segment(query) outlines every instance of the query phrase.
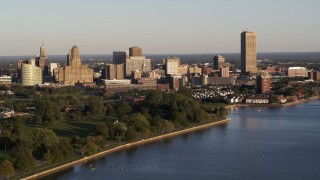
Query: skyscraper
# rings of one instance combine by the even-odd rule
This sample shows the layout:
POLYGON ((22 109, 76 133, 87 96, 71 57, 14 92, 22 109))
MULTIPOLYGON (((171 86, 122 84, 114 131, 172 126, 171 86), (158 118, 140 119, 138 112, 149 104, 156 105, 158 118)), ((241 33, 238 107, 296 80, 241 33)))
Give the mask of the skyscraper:
POLYGON ((128 56, 127 52, 123 51, 114 51, 113 54, 113 64, 124 64, 126 60, 127 58, 128 60, 128 56))
POLYGON ((34 59, 33 59, 29 61, 25 61, 28 63, 22 63, 21 66, 21 76, 22 76, 21 80, 22 86, 33 86, 38 84, 42 84, 43 81, 42 76, 42 72, 41 68, 36 66, 35 61, 34 59))
POLYGON ((169 75, 178 75, 178 70, 180 62, 180 58, 174 57, 172 58, 167 58, 165 62, 166 62, 166 74, 169 75))
POLYGON ((42 42, 42 46, 40 48, 40 55, 38 56, 36 56, 36 66, 40 67, 42 71, 42 74, 45 75, 45 68, 47 63, 47 59, 46 50, 43 43, 42 42))
POLYGON ((225 62, 225 58, 223 56, 219 55, 215 56, 214 55, 213 62, 213 66, 214 70, 220 70, 218 69, 222 66, 224 66, 225 62))
POLYGON ((131 57, 138 56, 142 56, 142 48, 136 47, 133 47, 129 48, 129 56, 131 57))
POLYGON ((77 46, 73 46, 71 50, 67 56, 67 66, 64 67, 59 69, 55 78, 61 84, 69 85, 73 85, 77 83, 88 83, 93 82, 93 70, 84 65, 81 64, 81 60, 80 56, 79 49, 77 46))
POLYGON ((122 80, 124 79, 124 64, 107 64, 105 68, 106 76, 105 74, 106 78, 106 79, 115 80, 113 79, 122 80))
POLYGON ((256 33, 254 32, 245 31, 241 33, 241 72, 243 75, 248 74, 252 74, 256 73, 257 69, 257 62, 256 43, 256 33))
POLYGON ((142 73, 151 70, 151 60, 146 58, 145 56, 142 56, 142 49, 137 47, 131 47, 129 50, 129 58, 127 58, 124 66, 125 70, 125 75, 126 77, 130 77, 132 73, 138 70, 142 73))

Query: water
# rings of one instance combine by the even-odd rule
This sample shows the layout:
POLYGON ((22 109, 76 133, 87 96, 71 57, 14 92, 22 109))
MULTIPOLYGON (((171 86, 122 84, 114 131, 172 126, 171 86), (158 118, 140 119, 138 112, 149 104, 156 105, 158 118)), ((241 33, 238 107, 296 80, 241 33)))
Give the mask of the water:
POLYGON ((44 179, 118 179, 122 180, 127 179, 133 180, 150 179, 181 179, 185 180, 202 179, 273 179, 320 179, 320 173, 318 172, 320 165, 320 101, 315 101, 291 107, 278 109, 256 108, 247 108, 230 110, 230 116, 232 120, 229 124, 211 128, 198 132, 176 137, 158 142, 125 150, 93 161, 82 164, 43 178, 44 179), (92 171, 90 167, 91 163, 96 169, 92 171), (113 163, 118 165, 112 168, 113 163), (120 170, 123 166, 124 170, 120 170))

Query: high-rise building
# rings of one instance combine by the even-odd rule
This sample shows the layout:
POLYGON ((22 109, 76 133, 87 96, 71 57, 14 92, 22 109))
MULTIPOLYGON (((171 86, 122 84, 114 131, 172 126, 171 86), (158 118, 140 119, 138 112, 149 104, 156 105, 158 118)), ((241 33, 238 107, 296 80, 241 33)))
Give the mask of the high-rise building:
POLYGON ((214 55, 213 62, 213 66, 214 70, 219 70, 220 67, 225 65, 225 58, 223 56, 219 55, 215 56, 214 55))
POLYGON ((258 74, 256 81, 257 89, 258 93, 263 93, 270 92, 270 87, 271 79, 269 74, 260 74, 259 76, 258 74))
POLYGON ((43 77, 46 73, 45 72, 46 68, 45 70, 47 63, 47 59, 46 50, 43 43, 42 42, 42 46, 40 48, 40 55, 38 56, 36 56, 36 66, 40 67, 42 71, 43 77))
POLYGON ((220 67, 219 72, 219 77, 229 77, 229 68, 227 67, 220 67))
POLYGON ((124 79, 124 64, 107 64, 105 68, 106 75, 105 75, 107 80, 108 79, 113 80, 113 79, 122 80, 124 79))
POLYGON ((129 50, 129 56, 126 60, 124 65, 125 71, 125 75, 126 77, 130 77, 132 73, 138 70, 142 73, 151 70, 151 60, 146 58, 145 56, 142 56, 142 49, 137 47, 131 47, 129 50))
POLYGON ((142 48, 136 47, 133 47, 129 48, 129 56, 132 57, 138 56, 142 56, 142 48))
POLYGON ((165 62, 166 64, 166 74, 169 75, 178 75, 179 73, 178 74, 178 70, 180 63, 180 58, 174 57, 172 58, 167 58, 165 62))
POLYGON ((245 31, 241 33, 241 72, 243 75, 246 74, 253 74, 257 72, 257 62, 256 43, 256 33, 254 32, 245 31))
POLYGON ((50 63, 49 66, 50 76, 54 76, 54 69, 60 68, 60 65, 57 63, 50 63))
POLYGON ((128 56, 128 53, 124 51, 114 51, 113 54, 113 64, 124 64, 126 60, 126 59, 130 58, 128 56))
POLYGON ((55 78, 61 84, 69 85, 73 85, 77 83, 88 83, 93 82, 93 70, 84 65, 81 64, 81 60, 79 50, 77 46, 73 46, 71 50, 67 56, 67 66, 66 66, 62 68, 58 69, 58 71, 55 78))
POLYGON ((21 66, 21 80, 22 86, 33 86, 38 84, 42 84, 43 83, 42 70, 41 68, 36 66, 34 58, 33 60, 27 61, 29 63, 22 63, 21 66))

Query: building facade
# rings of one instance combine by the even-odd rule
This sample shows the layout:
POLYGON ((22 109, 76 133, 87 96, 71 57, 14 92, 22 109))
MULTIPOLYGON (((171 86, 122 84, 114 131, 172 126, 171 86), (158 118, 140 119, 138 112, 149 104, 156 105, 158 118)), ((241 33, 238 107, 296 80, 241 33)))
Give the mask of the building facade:
POLYGON ((142 48, 136 47, 132 47, 130 48, 129 49, 129 56, 132 57, 142 56, 142 48))
POLYGON ((166 74, 169 75, 178 75, 179 73, 178 69, 180 64, 180 58, 174 57, 172 58, 167 58, 165 62, 166 62, 166 74))
POLYGON ((289 67, 287 73, 288 77, 306 77, 308 76, 308 72, 306 68, 304 67, 289 67))
POLYGON ((220 55, 216 55, 218 56, 214 56, 213 61, 213 69, 215 70, 219 70, 220 67, 224 66, 225 62, 225 58, 222 56, 220 55))
POLYGON ((257 62, 256 43, 256 33, 254 32, 245 31, 241 33, 241 73, 244 74, 249 74, 256 73, 257 69, 257 62))
POLYGON ((81 60, 79 50, 77 46, 73 46, 70 52, 67 56, 68 59, 67 64, 65 67, 58 69, 58 71, 56 79, 60 84, 69 85, 74 85, 77 83, 88 83, 93 82, 93 70, 84 65, 81 64, 81 60))
POLYGON ((21 64, 21 82, 22 86, 32 86, 40 84, 44 83, 43 82, 42 70, 41 68, 36 66, 35 61, 33 58, 31 61, 27 61, 31 63, 30 64, 24 63, 21 64))
POLYGON ((270 75, 266 74, 260 74, 259 76, 258 74, 256 81, 257 89, 258 93, 263 93, 261 94, 265 93, 270 92, 271 88, 270 83, 271 85, 271 79, 270 75))
POLYGON ((105 68, 105 73, 106 73, 105 75, 106 79, 110 79, 111 80, 115 79, 120 80, 124 79, 124 64, 107 64, 105 68))

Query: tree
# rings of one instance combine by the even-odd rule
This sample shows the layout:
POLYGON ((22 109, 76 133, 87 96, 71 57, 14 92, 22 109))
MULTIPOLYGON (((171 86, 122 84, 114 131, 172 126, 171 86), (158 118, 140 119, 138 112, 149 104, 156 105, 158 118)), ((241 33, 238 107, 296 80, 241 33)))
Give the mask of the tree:
POLYGON ((0 165, 0 175, 6 176, 7 178, 7 179, 14 174, 14 170, 15 170, 11 161, 7 160, 4 160, 0 165))
POLYGON ((133 127, 129 127, 126 133, 126 140, 130 142, 133 142, 137 140, 137 133, 133 127))
POLYGON ((140 113, 134 113, 134 115, 133 113, 129 119, 128 125, 129 125, 135 128, 136 131, 141 132, 143 129, 148 128, 149 128, 149 122, 146 118, 145 116, 144 116, 140 113))
POLYGON ((173 122, 167 121, 169 120, 164 120, 163 122, 163 126, 162 131, 163 133, 167 133, 173 131, 174 130, 174 126, 173 122))
POLYGON ((142 133, 144 138, 148 138, 150 136, 151 132, 149 129, 150 128, 146 128, 142 130, 142 133))
POLYGON ((33 119, 34 124, 36 125, 40 125, 42 122, 42 117, 39 115, 35 115, 33 119))
POLYGON ((163 96, 161 91, 152 91, 147 95, 146 100, 148 105, 155 107, 159 107, 160 103, 161 105, 163 101, 163 96))
POLYGON ((51 146, 52 144, 56 144, 60 141, 59 140, 57 136, 53 131, 49 129, 39 128, 33 128, 31 131, 31 138, 33 143, 32 147, 35 149, 40 146, 43 145, 47 146, 51 146))
POLYGON ((96 126, 96 132, 97 134, 102 136, 106 139, 108 138, 109 134, 107 125, 103 123, 98 123, 96 126))
POLYGON ((190 96, 191 98, 193 94, 192 89, 187 88, 183 87, 184 88, 179 88, 178 93, 185 95, 185 96, 190 98, 190 96))
POLYGON ((97 96, 93 96, 88 98, 85 110, 86 114, 94 117, 95 118, 100 117, 104 115, 105 115, 105 111, 102 99, 101 98, 97 96))
POLYGON ((116 113, 117 111, 118 116, 123 116, 130 113, 132 110, 131 106, 125 101, 120 101, 117 107, 116 113))
POLYGON ((28 171, 34 168, 36 164, 36 160, 33 156, 32 154, 32 150, 30 148, 21 146, 19 146, 15 148, 14 147, 13 152, 15 161, 14 162, 14 166, 18 169, 24 171, 28 171))
POLYGON ((84 147, 84 151, 85 155, 89 156, 97 153, 97 149, 96 145, 92 142, 87 142, 85 146, 84 147))

